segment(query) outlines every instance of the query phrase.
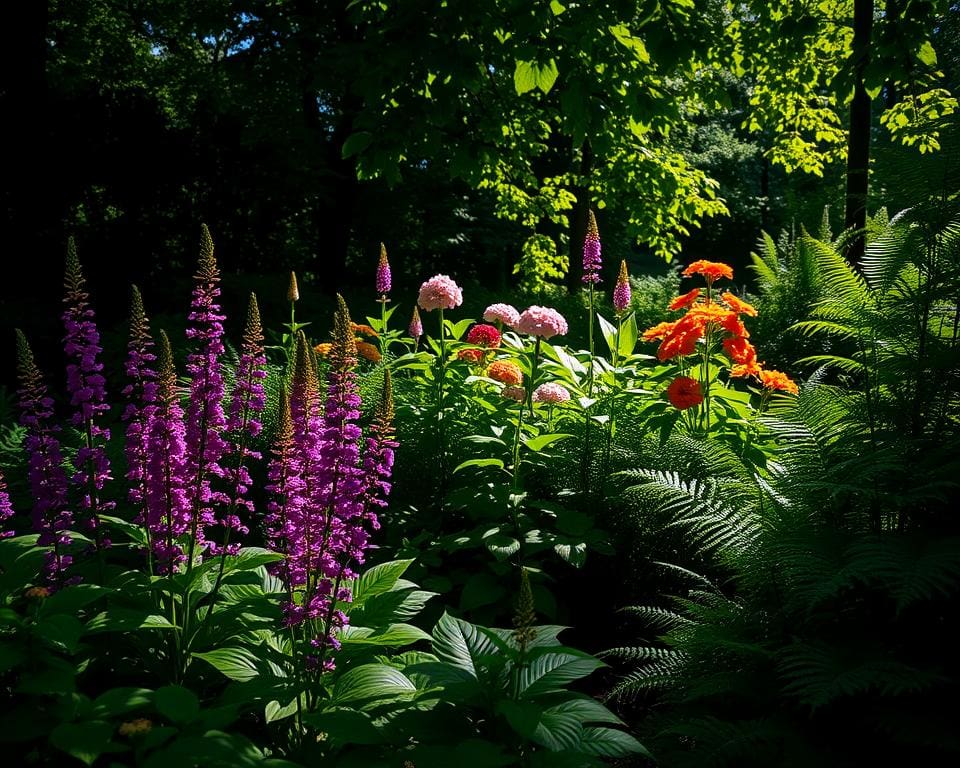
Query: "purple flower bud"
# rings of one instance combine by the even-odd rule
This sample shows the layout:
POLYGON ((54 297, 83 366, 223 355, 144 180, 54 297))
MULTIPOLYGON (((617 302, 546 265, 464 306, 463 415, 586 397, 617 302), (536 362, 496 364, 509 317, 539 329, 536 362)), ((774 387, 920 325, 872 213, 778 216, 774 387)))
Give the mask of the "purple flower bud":
POLYGON ((376 273, 376 291, 384 300, 392 287, 392 279, 391 270, 387 256, 387 251, 385 245, 381 242, 379 261, 376 273))
POLYGON ((599 272, 602 266, 601 251, 601 244, 595 216, 592 208, 588 213, 588 222, 583 251, 583 270, 582 283, 587 284, 595 284, 600 282, 599 272))
POLYGON ((625 260, 622 260, 618 277, 613 294, 613 305, 617 314, 622 314, 629 308, 631 301, 631 288, 626 264, 625 260))

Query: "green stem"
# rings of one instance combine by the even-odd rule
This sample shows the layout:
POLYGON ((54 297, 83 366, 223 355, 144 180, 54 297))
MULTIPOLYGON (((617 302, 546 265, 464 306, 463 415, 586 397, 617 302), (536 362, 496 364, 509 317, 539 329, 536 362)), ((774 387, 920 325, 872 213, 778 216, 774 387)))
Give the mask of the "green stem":
POLYGON ((387 299, 386 295, 382 295, 379 302, 381 306, 381 321, 380 338, 381 356, 385 358, 387 353, 387 337, 386 339, 387 330, 386 307, 387 299))
POLYGON ((541 336, 536 337, 534 356, 531 367, 531 379, 527 394, 527 401, 531 418, 534 414, 533 399, 532 401, 533 392, 536 387, 539 370, 539 361, 541 349, 541 336))
POLYGON ((440 326, 440 336, 439 341, 440 349, 438 379, 438 422, 439 444, 439 460, 438 464, 440 483, 441 497, 445 489, 446 472, 445 429, 444 408, 446 356, 444 310, 441 306, 439 310, 440 326))

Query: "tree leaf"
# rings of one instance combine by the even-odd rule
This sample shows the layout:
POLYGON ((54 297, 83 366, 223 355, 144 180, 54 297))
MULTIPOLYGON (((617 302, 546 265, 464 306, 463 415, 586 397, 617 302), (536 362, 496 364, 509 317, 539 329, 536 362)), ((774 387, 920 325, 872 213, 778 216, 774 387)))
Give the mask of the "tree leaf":
POLYGON ((184 724, 195 720, 200 710, 200 703, 198 697, 190 690, 178 685, 170 685, 157 689, 154 693, 154 706, 159 713, 175 724, 184 724))
POLYGON ((454 474, 468 467, 488 467, 492 466, 502 470, 504 466, 503 460, 495 458, 479 458, 465 461, 458 465, 453 471, 454 474))

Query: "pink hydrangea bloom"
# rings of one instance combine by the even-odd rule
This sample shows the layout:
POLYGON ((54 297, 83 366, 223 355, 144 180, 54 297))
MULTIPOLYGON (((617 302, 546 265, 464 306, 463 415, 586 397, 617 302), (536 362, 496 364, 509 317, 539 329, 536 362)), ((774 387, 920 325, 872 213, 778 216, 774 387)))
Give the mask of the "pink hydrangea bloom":
POLYGON ((500 303, 496 303, 487 307, 483 314, 483 319, 488 322, 499 322, 509 327, 513 327, 519 319, 519 314, 518 310, 509 304, 500 303))
POLYGON ((554 382, 546 382, 537 387, 532 396, 533 402, 541 402, 551 404, 561 403, 570 400, 570 393, 565 387, 558 383, 554 382))
POLYGON ((515 330, 520 334, 536 336, 548 339, 556 335, 564 335, 569 331, 567 322, 560 313, 551 308, 534 305, 525 310, 520 316, 515 326, 515 330))
POLYGON ((462 304, 463 299, 462 290, 453 279, 446 275, 436 275, 422 284, 419 292, 418 303, 421 308, 427 311, 438 309, 451 309, 462 304))
POLYGON ((514 400, 521 403, 525 401, 526 397, 526 390, 520 386, 514 386, 505 386, 501 391, 502 396, 508 399, 514 400))

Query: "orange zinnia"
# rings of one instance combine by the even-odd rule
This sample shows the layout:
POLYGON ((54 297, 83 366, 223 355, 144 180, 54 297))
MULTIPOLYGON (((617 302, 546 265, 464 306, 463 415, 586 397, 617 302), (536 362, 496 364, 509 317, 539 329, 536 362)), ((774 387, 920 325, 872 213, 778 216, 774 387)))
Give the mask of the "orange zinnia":
POLYGON ((365 341, 357 340, 356 342, 357 352, 366 359, 376 363, 381 360, 381 355, 376 346, 365 341))
POLYGON ((467 361, 474 364, 479 364, 483 359, 485 354, 484 350, 472 348, 463 349, 458 352, 458 359, 467 361))
POLYGON ((779 371, 773 370, 764 370, 760 372, 761 382, 764 388, 773 391, 781 391, 793 394, 798 394, 798 386, 785 374, 779 371))
POLYGON ((642 337, 643 341, 652 341, 661 340, 672 332, 677 322, 662 322, 643 332, 642 337))
POLYGON ((724 314, 720 321, 720 326, 729 333, 735 336, 746 338, 750 335, 743 323, 735 311, 729 311, 724 314))
POLYGON ((722 278, 733 279, 733 271, 730 266, 722 263, 703 260, 692 262, 683 272, 683 276, 690 276, 696 274, 700 274, 704 276, 708 284, 712 284, 717 279, 722 278))
POLYGON ((378 337, 378 333, 370 326, 366 324, 351 323, 352 330, 356 333, 360 333, 367 336, 378 337))
POLYGON ((328 355, 332 348, 332 343, 320 343, 315 346, 314 349, 317 354, 321 356, 325 356, 328 355))
POLYGON ((755 318, 758 314, 757 310, 750 304, 741 300, 730 292, 724 292, 721 297, 736 314, 744 314, 755 318))
POLYGON ((753 376, 758 377, 761 375, 762 371, 755 359, 747 363, 735 365, 731 367, 729 376, 732 378, 737 378, 753 376))
POLYGON ((667 389, 667 396, 672 405, 679 410, 682 410, 699 405, 704 399, 700 384, 697 380, 687 377, 681 376, 672 381, 667 389))
POLYGON ((520 385, 523 380, 523 374, 519 366, 513 362, 502 360, 496 360, 490 364, 487 370, 487 376, 496 381, 509 385, 520 385))
POLYGON ((679 296, 672 300, 668 306, 668 310, 678 310, 686 308, 692 305, 696 300, 700 294, 700 288, 696 288, 685 294, 680 296, 679 296))
POLYGON ((747 365, 751 363, 756 363, 756 350, 750 342, 740 336, 735 338, 725 338, 722 343, 725 351, 732 361, 736 363, 747 365))

